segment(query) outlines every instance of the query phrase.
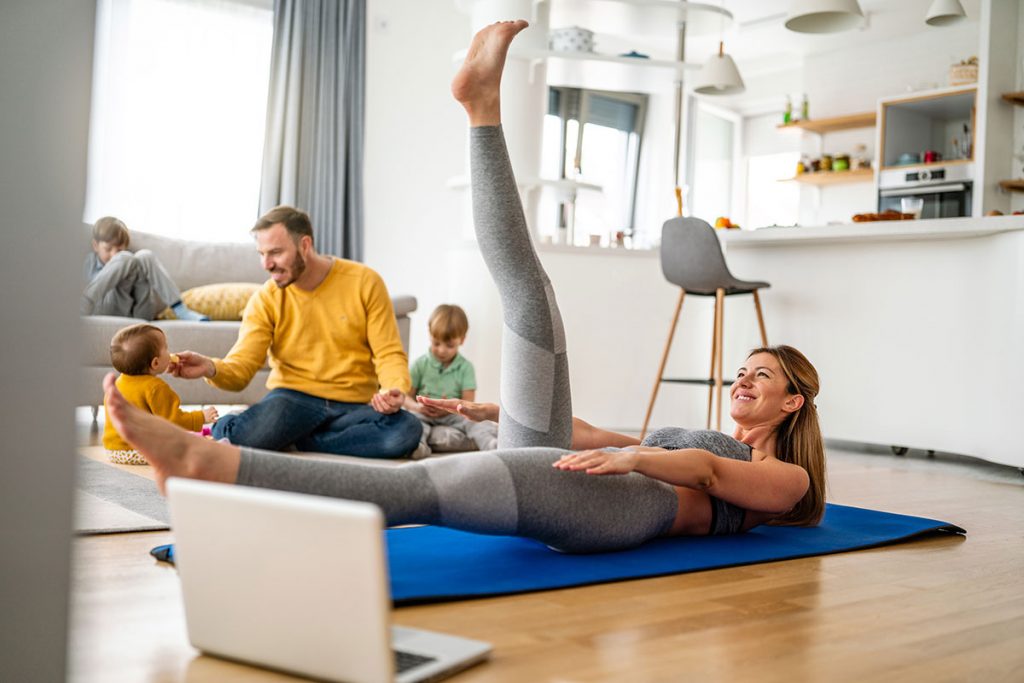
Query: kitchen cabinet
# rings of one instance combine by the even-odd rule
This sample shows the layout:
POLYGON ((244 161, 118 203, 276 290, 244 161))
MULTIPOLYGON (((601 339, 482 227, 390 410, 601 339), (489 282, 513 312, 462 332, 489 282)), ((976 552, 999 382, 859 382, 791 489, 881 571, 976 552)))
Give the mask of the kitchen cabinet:
POLYGON ((911 199, 919 199, 923 218, 952 218, 972 215, 974 189, 979 184, 974 163, 977 86, 971 85, 915 93, 911 95, 885 98, 879 101, 878 155, 880 163, 877 175, 878 211, 900 210, 903 203, 911 199))
POLYGON ((953 161, 970 162, 973 158, 975 123, 974 119, 976 86, 948 88, 905 96, 881 99, 879 106, 879 159, 882 170, 919 164, 924 165, 941 162, 944 166, 953 161), (929 150, 940 153, 941 157, 932 161, 924 158, 924 152, 929 150))

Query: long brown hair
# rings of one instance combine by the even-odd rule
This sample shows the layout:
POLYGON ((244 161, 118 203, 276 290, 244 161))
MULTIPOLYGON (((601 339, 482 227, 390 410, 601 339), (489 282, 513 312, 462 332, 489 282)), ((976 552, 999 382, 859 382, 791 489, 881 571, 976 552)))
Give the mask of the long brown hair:
POLYGON ((811 526, 819 523, 824 513, 825 503, 826 470, 824 442, 820 429, 815 401, 820 385, 818 373, 809 360, 799 351, 791 346, 781 345, 753 349, 747 357, 760 353, 770 354, 778 361, 788 381, 787 392, 804 396, 804 403, 798 410, 790 414, 777 428, 777 456, 780 460, 798 465, 807 472, 810 482, 807 492, 793 508, 769 523, 778 525, 811 526))

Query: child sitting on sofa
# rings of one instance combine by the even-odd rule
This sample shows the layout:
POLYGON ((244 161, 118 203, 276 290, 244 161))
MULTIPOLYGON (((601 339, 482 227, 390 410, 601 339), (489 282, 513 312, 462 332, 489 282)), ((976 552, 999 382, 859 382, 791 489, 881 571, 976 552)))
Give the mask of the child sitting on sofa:
POLYGON ((130 238, 127 227, 120 219, 108 216, 99 219, 92 228, 92 251, 85 260, 84 273, 86 283, 81 302, 81 314, 124 316, 151 320, 169 306, 179 320, 208 321, 208 317, 190 309, 182 301, 181 292, 164 267, 150 250, 140 250, 134 254, 128 250, 130 238))
POLYGON ((415 402, 416 394, 432 398, 456 398, 468 401, 475 401, 476 380, 473 364, 458 352, 468 332, 468 319, 463 309, 456 305, 443 304, 437 307, 430 316, 428 326, 431 339, 430 350, 415 361, 410 368, 412 387, 405 407, 418 416, 424 426, 420 444, 411 457, 416 458, 426 457, 434 451, 445 452, 460 450, 492 450, 497 447, 497 424, 491 421, 471 422, 464 417, 415 402))
MULTIPOLYGON (((179 397, 168 384, 157 376, 165 372, 174 359, 169 352, 165 335, 161 329, 149 324, 141 323, 118 330, 111 341, 110 352, 112 364, 121 374, 116 381, 117 387, 130 403, 145 411, 164 418, 186 429, 196 432, 202 431, 204 423, 215 421, 218 416, 217 410, 211 406, 197 411, 181 411, 179 397)), ((105 404, 105 420, 103 444, 111 461, 117 464, 142 465, 148 464, 121 436, 115 429, 107 413, 105 404)))

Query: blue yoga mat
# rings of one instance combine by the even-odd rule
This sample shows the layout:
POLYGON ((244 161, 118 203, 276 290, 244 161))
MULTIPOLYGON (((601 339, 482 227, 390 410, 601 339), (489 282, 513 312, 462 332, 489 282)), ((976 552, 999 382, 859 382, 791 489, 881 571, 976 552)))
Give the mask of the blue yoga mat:
POLYGON ((828 503, 824 519, 818 527, 782 527, 762 526, 742 534, 712 537, 682 537, 658 539, 628 551, 582 555, 560 554, 537 542, 517 537, 481 535, 438 527, 395 528, 386 532, 392 593, 395 604, 434 602, 520 593, 680 573, 850 551, 900 542, 932 532, 966 533, 964 529, 947 522, 828 503))

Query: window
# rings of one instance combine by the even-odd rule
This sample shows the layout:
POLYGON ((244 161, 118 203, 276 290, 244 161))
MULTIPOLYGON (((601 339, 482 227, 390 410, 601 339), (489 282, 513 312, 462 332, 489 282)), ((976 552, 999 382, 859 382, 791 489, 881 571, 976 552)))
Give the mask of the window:
POLYGON ((585 90, 563 87, 551 87, 543 131, 541 173, 543 190, 539 203, 538 231, 541 235, 579 245, 589 244, 592 234, 606 243, 621 231, 626 237, 633 234, 640 150, 647 100, 646 95, 585 90))
POLYGON ((181 237, 220 241, 250 240, 248 231, 257 216, 274 16, 270 0, 98 0, 97 27, 85 221, 91 223, 102 215, 117 215, 132 229, 181 237))
POLYGON ((710 105, 694 98, 689 108, 692 118, 694 130, 692 153, 687 160, 690 181, 689 214, 713 224, 718 217, 729 217, 738 223, 737 207, 740 194, 739 177, 739 161, 741 118, 734 112, 710 105))
POLYGON ((749 157, 747 164, 747 211, 743 227, 752 229, 774 225, 792 225, 797 223, 799 214, 799 187, 797 183, 784 183, 779 180, 793 177, 800 154, 795 152, 788 152, 754 156, 749 157))

